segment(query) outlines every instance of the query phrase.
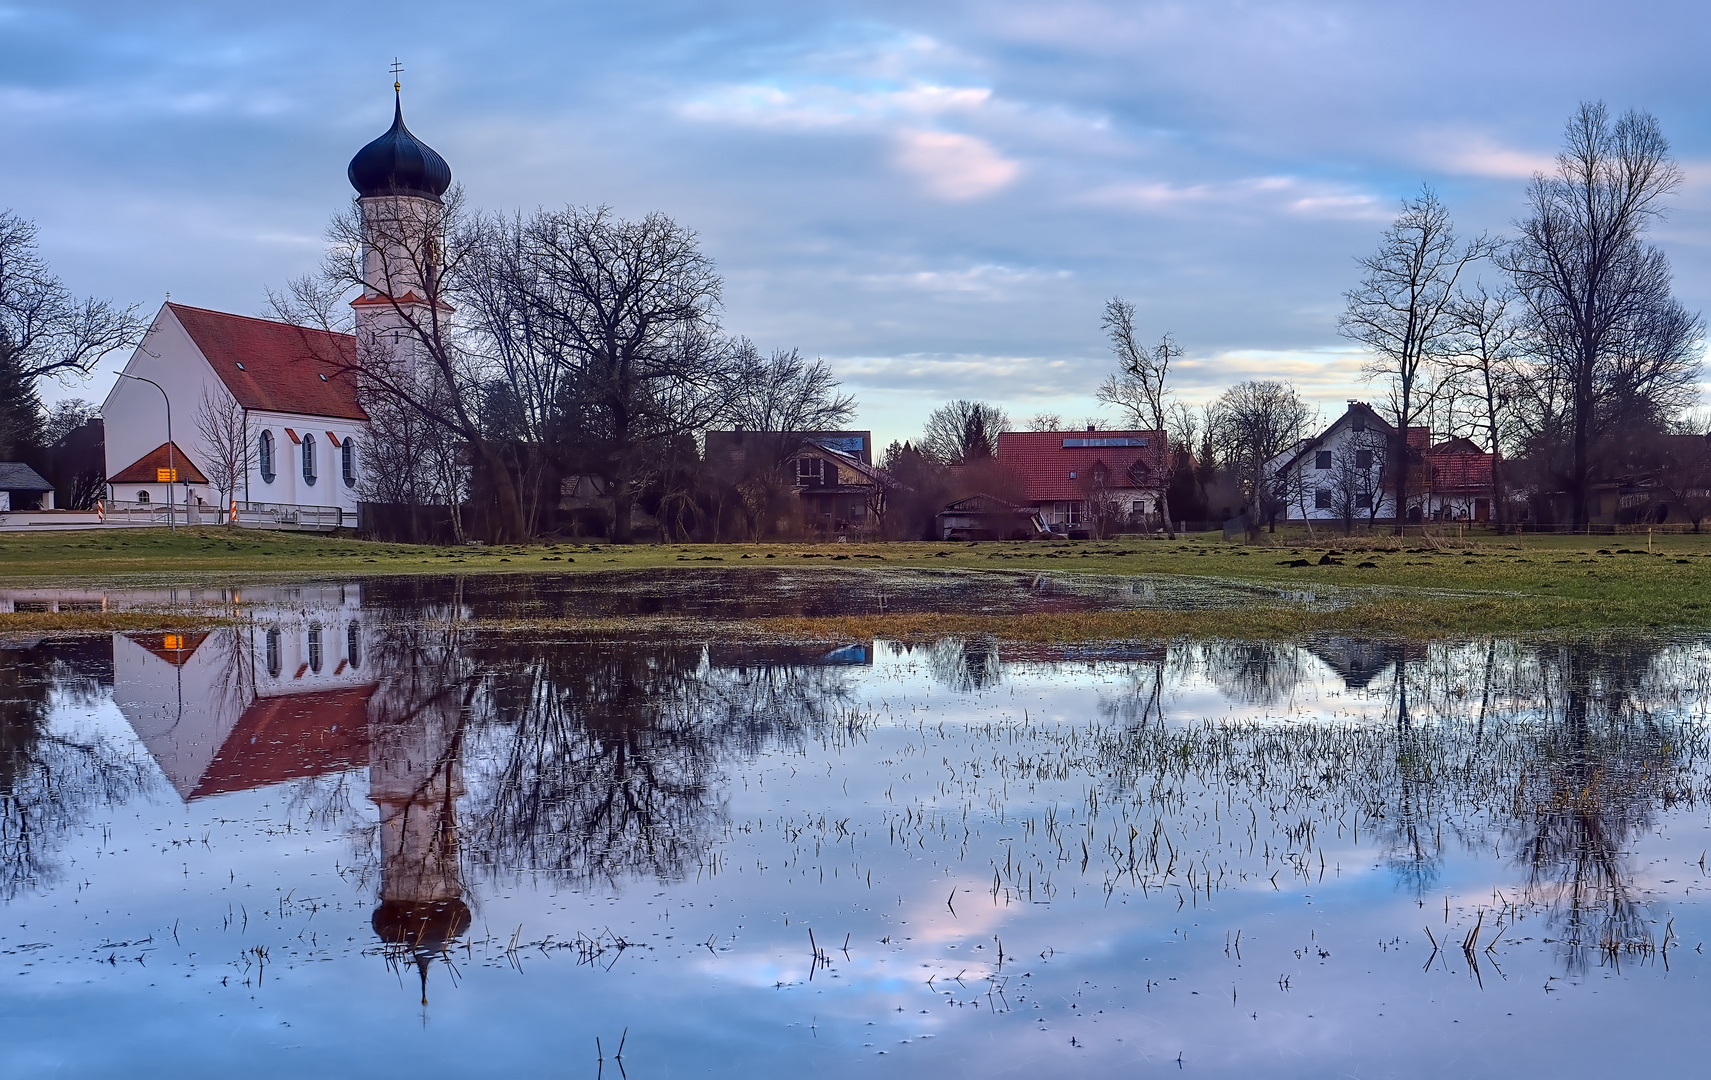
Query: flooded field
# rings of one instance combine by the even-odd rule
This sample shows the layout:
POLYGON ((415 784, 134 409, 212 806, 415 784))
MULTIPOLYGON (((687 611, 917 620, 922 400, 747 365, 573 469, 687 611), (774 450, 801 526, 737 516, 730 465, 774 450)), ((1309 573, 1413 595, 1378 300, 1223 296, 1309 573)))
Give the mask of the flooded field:
MULTIPOLYGON (((1031 1075, 1502 1076, 1696 1072, 1701 1049, 1693 1018, 1710 1005, 1706 849, 1711 846, 1710 640, 1616 637, 1543 644, 1488 639, 1417 647, 1332 637, 1305 643, 1118 644, 1072 653, 968 641, 762 646, 721 641, 716 619, 804 605, 802 589, 742 579, 743 595, 686 594, 655 578, 612 595, 494 583, 453 596, 427 579, 249 590, 240 624, 192 634, 126 634, 0 643, 0 1073, 10 1076, 293 1074, 308 1068, 348 1075, 1031 1075), (624 642, 508 635, 459 623, 473 613, 591 609, 704 617, 701 636, 624 642)), ((850 577, 812 604, 957 603, 955 578, 922 584, 850 577)), ((963 604, 1127 604, 1102 585, 1062 589, 1019 574, 963 604)))

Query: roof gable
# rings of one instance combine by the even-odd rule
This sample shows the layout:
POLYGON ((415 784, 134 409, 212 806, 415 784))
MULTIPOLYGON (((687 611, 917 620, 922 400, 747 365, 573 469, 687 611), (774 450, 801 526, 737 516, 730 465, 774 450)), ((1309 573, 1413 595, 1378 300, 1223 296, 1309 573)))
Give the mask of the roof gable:
POLYGON ((1102 465, 1106 471, 1106 484, 1120 488, 1136 486, 1129 473, 1132 467, 1150 487, 1163 472, 1165 440, 1160 432, 1133 430, 1108 431, 1002 432, 997 436, 996 461, 1019 478, 1029 501, 1085 499, 1094 466, 1102 465))
POLYGON ((186 452, 174 442, 170 458, 168 451, 169 444, 163 443, 109 478, 107 482, 124 484, 139 483, 149 484, 160 483, 159 470, 176 468, 179 482, 206 484, 210 482, 186 452))
POLYGON ((357 401, 355 377, 356 345, 354 336, 169 303, 168 308, 238 403, 247 409, 359 420, 368 418, 357 401))
POLYGON ((54 490, 54 486, 43 478, 32 468, 26 464, 17 462, 0 462, 0 490, 28 492, 45 492, 54 490))

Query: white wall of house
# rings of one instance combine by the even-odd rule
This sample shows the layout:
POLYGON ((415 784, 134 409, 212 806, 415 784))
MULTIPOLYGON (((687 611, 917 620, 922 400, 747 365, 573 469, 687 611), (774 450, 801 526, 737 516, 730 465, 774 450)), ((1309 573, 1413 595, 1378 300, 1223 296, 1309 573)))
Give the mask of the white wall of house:
POLYGON ((1267 463, 1266 472, 1286 502, 1284 520, 1342 521, 1343 509, 1341 490, 1344 486, 1369 495, 1375 506, 1357 506, 1354 513, 1356 522, 1371 517, 1393 519, 1394 498, 1378 486, 1383 470, 1384 432, 1372 428, 1357 429, 1349 415, 1343 416, 1303 454, 1299 445, 1267 463), (1370 452, 1370 462, 1362 469, 1357 455, 1362 449, 1370 452))
MULTIPOLYGON (((336 507, 355 512, 358 485, 343 478, 340 446, 333 445, 328 433, 359 444, 363 423, 349 419, 255 411, 248 414, 253 458, 247 482, 233 497, 248 502, 336 507), (264 477, 258 452, 263 430, 273 433, 276 468, 271 481, 264 477), (301 438, 306 435, 313 437, 316 473, 313 484, 304 477, 301 438), (286 434, 288 429, 297 435, 298 442, 286 434)), ((233 397, 169 307, 163 306, 143 341, 122 370, 129 374, 155 381, 171 399, 172 441, 186 452, 205 475, 210 471, 207 449, 198 429, 197 418, 205 391, 232 401, 233 397)), ((160 390, 146 383, 120 377, 102 405, 106 444, 106 471, 110 477, 167 441, 166 407, 160 390)), ((139 491, 148 491, 150 502, 160 504, 170 497, 179 507, 186 503, 184 485, 135 483, 114 486, 109 497, 122 502, 137 501, 139 491)), ((218 516, 219 495, 211 485, 197 484, 191 488, 191 501, 201 498, 205 515, 218 516)), ((354 446, 358 482, 363 468, 360 447, 354 446)))

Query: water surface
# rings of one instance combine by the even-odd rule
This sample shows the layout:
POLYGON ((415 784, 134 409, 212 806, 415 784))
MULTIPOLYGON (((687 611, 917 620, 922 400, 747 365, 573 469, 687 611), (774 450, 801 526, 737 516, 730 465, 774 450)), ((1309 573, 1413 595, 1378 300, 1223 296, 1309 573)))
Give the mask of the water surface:
POLYGON ((5 1075, 287 1075, 309 1068, 384 1076, 618 1073, 632 1076, 818 1074, 1595 1075, 1644 1066, 1665 1075, 1698 1071, 1695 1017, 1706 1007, 1707 641, 1623 636, 1545 644, 1490 639, 1419 647, 1334 637, 1306 643, 1117 644, 1072 653, 967 642, 750 646, 721 640, 714 620, 790 590, 727 601, 638 585, 623 595, 453 591, 419 580, 250 590, 239 623, 205 633, 11 641, 0 653, 0 974, 5 1075), (710 629, 696 639, 575 642, 473 629, 456 617, 526 606, 702 615, 710 629))

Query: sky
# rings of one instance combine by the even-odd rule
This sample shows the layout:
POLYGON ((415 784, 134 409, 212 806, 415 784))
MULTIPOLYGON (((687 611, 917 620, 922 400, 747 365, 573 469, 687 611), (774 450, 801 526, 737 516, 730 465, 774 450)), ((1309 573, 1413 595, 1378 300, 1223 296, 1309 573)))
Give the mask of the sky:
MULTIPOLYGON (((1567 115, 1584 99, 1656 115, 1688 176, 1655 238, 1670 254, 1683 303, 1711 312, 1711 124, 1707 9, 1673 0, 1632 8, 1577 2, 1303 3, 977 2, 416 3, 0 2, 0 205, 38 222, 42 250, 71 289, 153 309, 163 300, 261 315, 267 290, 316 266, 327 220, 353 196, 343 173, 351 154, 390 123, 392 60, 401 61, 408 125, 447 159, 471 206, 492 211, 604 204, 629 217, 660 210, 695 231, 723 274, 726 331, 826 359, 861 404, 856 423, 885 442, 915 436, 930 409, 953 397, 992 400, 1018 419, 1043 411, 1115 425, 1092 396, 1113 362, 1098 323, 1107 297, 1131 299, 1144 337, 1170 332, 1185 350, 1174 389, 1194 403, 1246 378, 1286 378, 1329 414, 1381 390, 1361 380, 1362 357, 1335 330, 1344 294, 1404 198, 1433 185, 1467 234, 1510 231, 1531 173, 1551 167, 1567 115)), ((46 395, 103 398, 121 357, 88 381, 46 395)))

